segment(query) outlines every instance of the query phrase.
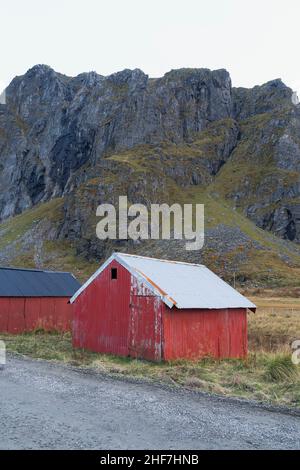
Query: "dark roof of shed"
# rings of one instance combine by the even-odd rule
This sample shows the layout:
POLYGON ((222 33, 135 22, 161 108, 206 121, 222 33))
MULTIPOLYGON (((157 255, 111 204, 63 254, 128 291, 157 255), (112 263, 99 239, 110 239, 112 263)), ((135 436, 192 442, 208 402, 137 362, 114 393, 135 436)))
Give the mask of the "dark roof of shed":
POLYGON ((80 284, 72 274, 67 272, 58 272, 42 270, 4 267, 0 267, 0 297, 71 297, 80 288, 80 284))

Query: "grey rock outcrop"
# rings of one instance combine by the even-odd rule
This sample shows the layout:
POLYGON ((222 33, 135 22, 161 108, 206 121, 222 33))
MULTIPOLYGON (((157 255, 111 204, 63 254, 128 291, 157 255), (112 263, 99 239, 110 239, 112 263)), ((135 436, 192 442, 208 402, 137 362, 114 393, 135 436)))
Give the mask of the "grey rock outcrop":
POLYGON ((272 231, 281 237, 300 243, 300 108, 292 103, 292 90, 277 79, 252 89, 232 88, 229 74, 226 70, 190 69, 173 70, 161 78, 151 79, 140 70, 127 70, 105 77, 93 72, 81 74, 74 78, 65 76, 44 65, 36 65, 23 76, 15 78, 6 90, 6 104, 0 105, 0 221, 13 216, 37 204, 59 196, 64 196, 65 222, 56 236, 78 240, 79 251, 86 253, 93 252, 93 242, 81 228, 93 214, 98 203, 114 199, 123 190, 133 201, 149 203, 159 201, 169 192, 169 180, 183 188, 196 185, 207 188, 213 183, 213 192, 224 194, 235 207, 239 208, 261 228, 272 231), (94 178, 99 179, 93 194, 80 188, 94 178), (146 171, 143 166, 145 159, 152 167, 146 171), (142 165, 137 177, 132 171, 142 165), (120 181, 127 182, 120 188, 120 181))

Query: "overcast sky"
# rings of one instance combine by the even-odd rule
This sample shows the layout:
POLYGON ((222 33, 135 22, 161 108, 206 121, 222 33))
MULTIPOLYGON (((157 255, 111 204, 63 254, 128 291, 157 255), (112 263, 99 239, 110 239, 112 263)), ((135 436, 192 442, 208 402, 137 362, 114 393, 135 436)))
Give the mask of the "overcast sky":
POLYGON ((300 0, 83 0, 0 0, 0 38, 1 50, 0 73, 0 89, 8 84, 13 77, 22 74, 36 63, 45 63, 62 73, 73 75, 92 70, 105 75, 127 68, 139 68, 152 77, 160 76, 173 68, 188 67, 225 68, 230 72, 234 86, 250 87, 275 78, 282 78, 287 85, 300 93, 300 69, 298 61, 298 48, 300 44, 300 0))

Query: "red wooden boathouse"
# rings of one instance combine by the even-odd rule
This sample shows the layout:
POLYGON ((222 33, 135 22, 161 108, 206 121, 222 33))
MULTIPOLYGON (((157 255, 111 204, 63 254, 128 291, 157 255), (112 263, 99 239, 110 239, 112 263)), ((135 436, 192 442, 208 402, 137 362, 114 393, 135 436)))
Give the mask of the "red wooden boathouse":
POLYGON ((72 307, 69 302, 70 298, 78 290, 80 284, 71 273, 61 272, 44 271, 32 269, 12 268, 0 268, 0 332, 5 332, 15 334, 34 330, 39 328, 49 330, 67 331, 71 329, 72 313, 72 307))
POLYGON ((70 300, 74 307, 73 316, 73 346, 79 348, 84 348, 97 352, 142 358, 156 361, 183 358, 197 358, 208 355, 220 358, 245 357, 247 353, 247 309, 255 310, 255 305, 236 291, 203 265, 175 262, 119 253, 115 253, 108 259, 70 300))

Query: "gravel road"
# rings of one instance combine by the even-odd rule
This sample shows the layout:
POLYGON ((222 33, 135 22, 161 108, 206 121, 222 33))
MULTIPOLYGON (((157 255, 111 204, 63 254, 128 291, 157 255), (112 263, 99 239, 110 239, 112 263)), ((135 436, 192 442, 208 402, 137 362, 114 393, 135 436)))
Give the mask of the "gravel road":
POLYGON ((0 449, 199 449, 300 449, 300 417, 289 415, 276 410, 270 411, 250 403, 212 397, 202 394, 145 383, 121 380, 93 373, 85 372, 62 365, 10 356, 5 370, 0 371, 0 418, 1 430, 0 449))

